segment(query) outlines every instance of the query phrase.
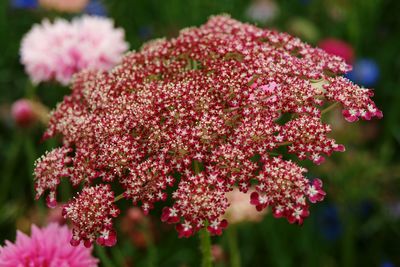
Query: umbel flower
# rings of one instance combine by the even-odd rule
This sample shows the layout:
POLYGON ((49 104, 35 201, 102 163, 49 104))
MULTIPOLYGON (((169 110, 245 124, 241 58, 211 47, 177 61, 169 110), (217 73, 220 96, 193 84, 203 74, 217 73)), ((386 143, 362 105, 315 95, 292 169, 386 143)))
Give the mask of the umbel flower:
POLYGON ((23 38, 20 51, 21 57, 21 63, 23 64, 33 83, 37 83, 45 81, 55 80, 64 85, 69 84, 71 79, 72 75, 84 69, 99 70, 108 70, 121 60, 123 53, 127 51, 128 46, 124 39, 124 31, 119 28, 114 28, 113 21, 107 18, 86 15, 74 19, 70 22, 63 19, 56 19, 53 23, 47 20, 43 20, 41 24, 36 24, 23 38))
POLYGON ((260 211, 270 206, 275 217, 284 217, 291 223, 301 224, 309 214, 309 204, 322 200, 325 196, 320 179, 309 180, 305 177, 306 169, 285 157, 283 151, 294 154, 301 160, 308 159, 319 165, 334 151, 344 151, 344 146, 327 136, 332 128, 321 121, 321 116, 336 102, 342 105, 344 117, 349 121, 383 116, 370 98, 373 94, 371 90, 359 87, 340 75, 351 69, 344 60, 312 47, 289 35, 241 23, 227 16, 214 16, 202 27, 183 29, 177 38, 156 40, 144 45, 139 52, 133 52, 126 55, 121 63, 109 72, 84 71, 75 77, 71 94, 53 111, 45 138, 62 135, 63 147, 55 149, 38 160, 35 173, 37 197, 49 190, 49 205, 54 206, 56 189, 61 179, 69 179, 74 186, 83 186, 83 190, 64 207, 64 215, 71 220, 75 228, 72 242, 75 246, 80 240, 88 245, 95 241, 104 245, 114 245, 116 236, 111 221, 120 212, 113 202, 124 198, 140 206, 146 214, 160 201, 170 199, 174 203, 164 206, 161 217, 162 221, 175 224, 180 237, 189 237, 205 226, 211 234, 220 234, 228 222, 221 217, 229 205, 226 194, 236 188, 243 192, 249 191, 251 204, 260 211))
POLYGON ((0 266, 5 267, 27 267, 38 266, 59 267, 63 266, 76 267, 94 267, 98 266, 98 260, 91 255, 92 250, 81 245, 76 247, 69 246, 69 241, 71 238, 71 233, 67 226, 62 226, 53 223, 43 228, 39 228, 34 225, 32 225, 30 237, 18 231, 15 243, 7 241, 4 247, 0 247, 0 266))

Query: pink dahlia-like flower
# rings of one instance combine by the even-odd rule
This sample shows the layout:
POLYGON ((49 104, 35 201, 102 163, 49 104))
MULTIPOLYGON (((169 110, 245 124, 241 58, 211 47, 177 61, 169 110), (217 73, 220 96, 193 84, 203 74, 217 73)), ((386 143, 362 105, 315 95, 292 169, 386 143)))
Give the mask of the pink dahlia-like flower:
POLYGON ((318 165, 334 152, 342 152, 346 149, 330 137, 331 127, 322 120, 322 115, 338 104, 342 106, 344 116, 349 121, 382 117, 382 113, 371 99, 372 90, 357 86, 341 75, 350 69, 343 59, 312 47, 289 35, 241 23, 226 16, 215 16, 201 27, 182 30, 179 36, 171 40, 161 39, 145 44, 140 51, 129 53, 111 72, 85 71, 75 77, 71 95, 64 98, 53 113, 44 137, 63 136, 63 146, 43 156, 36 164, 36 189, 39 196, 50 191, 50 205, 55 201, 55 192, 60 179, 68 179, 74 185, 84 189, 64 207, 64 215, 71 220, 75 228, 73 243, 95 241, 104 245, 114 245, 116 238, 111 221, 119 212, 114 202, 123 198, 141 207, 147 215, 156 203, 171 198, 173 204, 163 207, 161 221, 175 224, 180 237, 189 237, 204 227, 212 234, 219 235, 228 224, 223 216, 230 202, 226 194, 236 188, 243 192, 249 191, 249 201, 259 212, 270 206, 275 217, 284 217, 291 223, 301 224, 309 214, 309 204, 323 200, 325 193, 319 179, 310 180, 304 175, 308 170, 300 166, 301 160, 309 160, 318 165), (297 158, 290 160, 286 153, 294 154, 297 158))
POLYGON ((341 40, 333 38, 328 38, 320 41, 321 42, 317 45, 324 50, 330 54, 338 56, 344 59, 349 64, 353 62, 354 56, 354 51, 350 44, 347 43, 341 40))
POLYGON ((98 260, 91 255, 92 249, 83 247, 83 245, 74 247, 69 244, 72 235, 67 226, 60 226, 57 224, 49 224, 48 226, 40 229, 34 225, 32 225, 30 237, 21 232, 18 231, 15 243, 13 243, 6 241, 4 247, 0 247, 0 266, 5 267, 60 267, 64 266, 73 267, 93 267, 97 266, 98 260))
POLYGON ((39 0, 39 5, 47 9, 54 10, 62 12, 75 13, 81 12, 87 5, 89 1, 90 0, 39 0))
POLYGON ((120 61, 123 53, 127 50, 128 46, 124 39, 124 31, 119 28, 114 28, 113 21, 107 18, 91 16, 85 16, 74 19, 70 22, 63 19, 57 19, 52 23, 46 19, 40 24, 35 25, 25 36, 22 41, 20 53, 21 55, 21 61, 34 84, 44 81, 55 80, 65 85, 69 83, 73 75, 83 69, 100 70, 107 70, 120 61))

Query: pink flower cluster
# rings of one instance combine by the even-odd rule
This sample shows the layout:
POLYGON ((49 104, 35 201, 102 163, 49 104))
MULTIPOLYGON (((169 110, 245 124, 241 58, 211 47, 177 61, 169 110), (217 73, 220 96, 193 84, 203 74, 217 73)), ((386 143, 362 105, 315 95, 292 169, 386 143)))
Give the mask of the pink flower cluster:
POLYGON ((73 75, 83 69, 102 70, 108 70, 121 60, 123 53, 127 50, 128 46, 124 39, 124 31, 119 28, 114 28, 113 21, 107 18, 91 16, 85 16, 74 19, 70 22, 63 19, 57 19, 52 23, 46 19, 40 24, 35 25, 25 36, 22 41, 20 53, 21 61, 30 77, 33 83, 38 83, 44 81, 55 80, 65 85, 69 83, 73 75))
POLYGON ((282 155, 282 148, 296 155, 300 160, 309 159, 318 165, 334 151, 344 151, 344 147, 327 136, 332 128, 321 121, 321 116, 332 102, 338 102, 343 106, 345 117, 350 121, 383 116, 371 99, 371 90, 358 87, 340 75, 351 69, 342 59, 310 46, 287 34, 263 29, 236 21, 227 16, 215 16, 201 27, 184 29, 177 38, 170 40, 161 39, 146 43, 139 52, 127 54, 121 63, 109 72, 84 71, 75 77, 71 94, 53 112, 45 138, 62 135, 64 143, 63 148, 51 152, 38 161, 36 182, 39 195, 48 189, 52 195, 61 172, 66 168, 71 182, 74 186, 83 185, 83 191, 64 208, 65 217, 70 218, 75 228, 74 245, 80 240, 89 243, 95 240, 104 245, 115 243, 110 220, 119 213, 112 203, 112 192, 108 184, 114 183, 120 198, 130 199, 135 205, 140 205, 146 214, 153 208, 155 202, 173 199, 173 204, 163 208, 161 219, 167 223, 175 223, 180 237, 189 237, 205 226, 212 234, 221 234, 228 222, 222 217, 229 205, 226 194, 236 188, 243 192, 251 191, 249 201, 259 211, 270 206, 275 217, 285 217, 291 223, 301 224, 309 214, 309 204, 322 200, 325 196, 320 179, 309 180, 305 175, 306 169, 282 155), (64 156, 64 166, 57 165, 60 160, 51 153, 64 156), (50 165, 46 170, 54 169, 58 173, 42 172, 43 165, 50 165), (109 232, 113 238, 108 242, 109 232))
POLYGON ((86 248, 83 245, 75 247, 69 246, 69 241, 71 238, 71 233, 67 226, 60 226, 57 224, 51 224, 41 229, 33 225, 31 229, 31 235, 30 237, 18 231, 15 244, 7 241, 4 247, 0 247, 0 266, 5 267, 31 267, 35 266, 59 267, 63 266, 76 267, 94 267, 98 266, 98 260, 91 255, 92 249, 86 248))
POLYGON ((112 246, 116 243, 116 234, 112 227, 112 218, 119 216, 119 209, 113 204, 114 200, 114 194, 109 185, 98 185, 93 187, 85 187, 77 198, 75 198, 65 205, 62 212, 64 217, 68 217, 76 228, 73 229, 73 236, 71 242, 74 246, 79 245, 80 241, 83 240, 86 247, 90 247, 95 239, 99 245, 112 246))
POLYGON ((60 179, 70 175, 70 170, 65 166, 71 162, 71 158, 67 154, 73 150, 69 149, 71 148, 61 147, 55 149, 38 159, 35 163, 35 167, 34 174, 37 178, 35 182, 36 200, 48 189, 48 194, 46 200, 48 206, 54 209, 57 205, 56 198, 55 198, 57 186, 60 184, 60 179))

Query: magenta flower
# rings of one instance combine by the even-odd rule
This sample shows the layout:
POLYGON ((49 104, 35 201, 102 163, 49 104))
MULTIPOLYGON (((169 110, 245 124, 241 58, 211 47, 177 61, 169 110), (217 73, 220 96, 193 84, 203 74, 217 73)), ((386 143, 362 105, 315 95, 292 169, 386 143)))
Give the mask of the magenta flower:
POLYGON ((309 187, 309 191, 308 193, 310 202, 313 203, 315 203, 323 200, 326 194, 322 189, 322 181, 319 179, 314 179, 311 186, 309 187))
POLYGON ((228 222, 222 217, 230 204, 226 194, 236 188, 249 194, 249 201, 259 212, 270 206, 275 217, 284 217, 291 223, 301 224, 309 214, 309 204, 322 200, 326 196, 319 179, 311 181, 305 176, 307 170, 299 165, 300 160, 310 160, 316 164, 321 164, 334 152, 344 152, 344 147, 328 136, 332 127, 322 121, 322 115, 336 103, 342 106, 344 116, 349 120, 379 118, 383 115, 371 99, 372 90, 357 86, 340 75, 351 69, 340 57, 332 56, 320 49, 316 49, 287 34, 263 29, 236 21, 226 16, 215 16, 201 27, 182 30, 179 36, 171 40, 162 39, 146 43, 140 51, 127 54, 121 63, 109 72, 84 71, 75 77, 71 94, 53 111, 45 139, 58 135, 63 136, 63 146, 47 154, 36 163, 36 189, 40 195, 49 190, 52 201, 60 179, 69 179, 74 186, 83 185, 83 190, 64 207, 64 216, 71 220, 75 229, 73 243, 77 244, 81 241, 88 245, 95 241, 103 245, 113 245, 116 239, 111 220, 120 213, 114 203, 123 198, 141 207, 147 215, 156 203, 171 198, 174 204, 164 207, 161 216, 163 222, 175 224, 180 237, 189 237, 204 227, 215 236, 221 234, 228 222), (293 161, 282 155, 282 149, 297 156, 298 160, 293 161), (170 195, 167 186, 175 188, 170 195))
POLYGON ((18 231, 17 232, 16 243, 6 242, 4 247, 0 247, 0 266, 5 267, 29 267, 33 266, 38 267, 59 267, 63 266, 76 267, 93 267, 97 266, 98 260, 91 255, 92 249, 83 247, 83 245, 74 247, 69 244, 72 235, 67 226, 61 226, 57 224, 51 224, 44 228, 38 228, 34 225, 32 225, 30 237, 18 231))
POLYGON ((332 38, 328 38, 320 41, 318 45, 320 48, 333 55, 339 56, 344 59, 347 63, 351 64, 353 62, 354 58, 354 50, 351 45, 344 41, 338 39, 332 38))
POLYGON ((45 19, 41 24, 37 24, 27 33, 22 41, 20 53, 21 55, 21 61, 30 77, 33 83, 38 83, 44 81, 56 80, 65 85, 69 83, 73 75, 83 69, 102 70, 108 70, 121 60, 122 54, 127 50, 128 46, 124 39, 124 30, 114 28, 113 21, 108 18, 89 16, 78 17, 69 22, 63 19, 57 19, 52 23, 45 19))

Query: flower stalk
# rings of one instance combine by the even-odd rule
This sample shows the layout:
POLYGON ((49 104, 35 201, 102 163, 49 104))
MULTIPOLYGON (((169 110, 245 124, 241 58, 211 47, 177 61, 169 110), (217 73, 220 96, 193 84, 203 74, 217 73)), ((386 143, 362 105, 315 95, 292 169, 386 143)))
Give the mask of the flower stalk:
POLYGON ((330 105, 326 108, 321 111, 321 115, 328 113, 330 111, 339 105, 339 104, 340 103, 336 102, 330 105))
POLYGON ((201 247, 200 247, 202 255, 202 267, 212 267, 212 261, 211 242, 211 238, 210 233, 206 230, 208 229, 201 229, 199 233, 200 239, 200 243, 201 247))
POLYGON ((227 230, 228 243, 229 247, 230 265, 232 267, 241 267, 241 263, 240 250, 238 244, 237 228, 236 225, 231 225, 227 230))
POLYGON ((115 197, 114 202, 118 202, 120 200, 124 198, 124 193, 123 193, 119 194, 119 195, 115 197))
MULTIPOLYGON (((202 267, 211 267, 212 265, 212 259, 211 242, 211 238, 210 234, 206 228, 204 228, 199 232, 200 242, 200 247, 202 255, 202 267)), ((196 160, 193 163, 194 174, 198 174, 201 172, 200 163, 200 162, 196 160)))

